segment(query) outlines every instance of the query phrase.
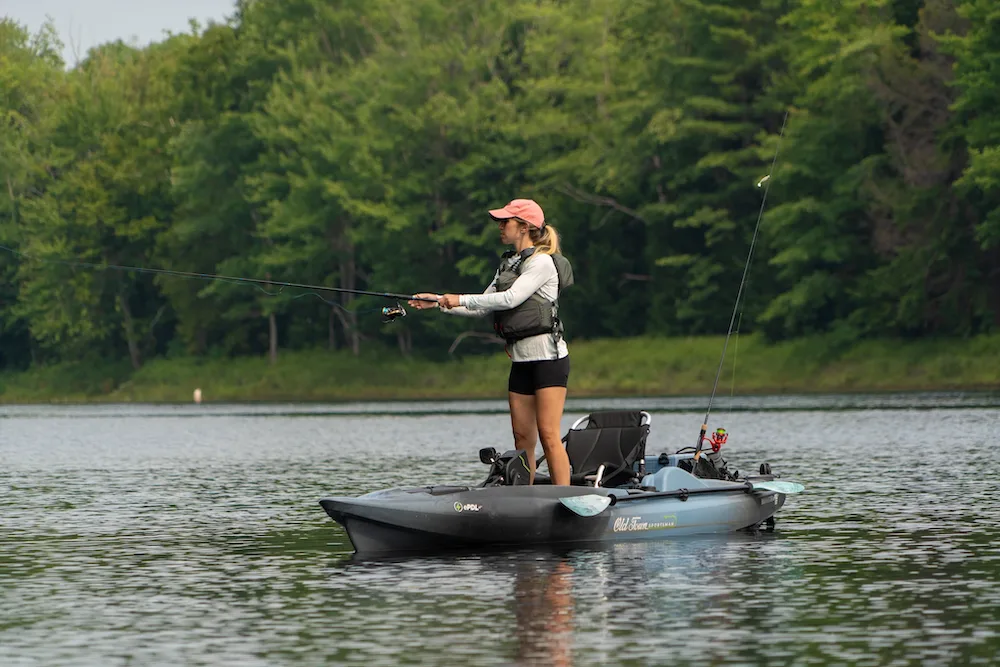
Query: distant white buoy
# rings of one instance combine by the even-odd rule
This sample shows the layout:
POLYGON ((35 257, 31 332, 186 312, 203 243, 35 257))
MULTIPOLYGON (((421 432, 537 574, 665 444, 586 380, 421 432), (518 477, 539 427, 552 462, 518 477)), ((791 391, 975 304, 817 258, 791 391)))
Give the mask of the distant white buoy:
POLYGON ((202 401, 202 391, 200 388, 196 388, 193 393, 193 399, 196 404, 200 404, 202 401))

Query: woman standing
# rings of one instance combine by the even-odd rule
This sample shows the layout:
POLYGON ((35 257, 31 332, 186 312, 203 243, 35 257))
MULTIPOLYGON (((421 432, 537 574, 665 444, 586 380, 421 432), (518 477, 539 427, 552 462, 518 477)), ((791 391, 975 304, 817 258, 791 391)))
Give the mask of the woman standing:
POLYGON ((513 246, 514 250, 504 253, 500 268, 483 294, 441 295, 423 293, 414 296, 438 301, 409 301, 410 306, 419 309, 440 307, 443 312, 471 316, 483 316, 493 312, 495 330, 507 341, 507 351, 512 361, 508 384, 509 403, 515 447, 528 453, 532 484, 535 476, 535 446, 540 437, 553 484, 568 485, 570 480, 570 464, 559 433, 566 396, 570 366, 568 348, 563 338, 557 303, 559 291, 572 283, 572 269, 560 254, 558 234, 551 225, 546 225, 541 207, 534 200, 516 199, 502 208, 488 212, 499 228, 501 242, 513 246))

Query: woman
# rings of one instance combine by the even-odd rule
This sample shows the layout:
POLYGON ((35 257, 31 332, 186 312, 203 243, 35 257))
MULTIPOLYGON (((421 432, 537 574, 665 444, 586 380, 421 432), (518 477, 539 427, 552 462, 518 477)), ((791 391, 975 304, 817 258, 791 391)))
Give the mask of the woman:
POLYGON ((572 276, 568 263, 559 253, 559 242, 556 230, 545 223, 542 208, 533 200, 515 199, 503 208, 489 211, 490 216, 498 223, 501 242, 513 246, 515 251, 505 253, 500 268, 483 294, 439 295, 424 293, 414 296, 438 301, 410 301, 409 305, 418 309, 440 307, 443 312, 471 316, 494 314, 494 329, 507 340, 507 351, 512 361, 508 384, 509 402, 515 447, 528 453, 531 483, 535 480, 535 444, 540 437, 553 485, 568 485, 570 481, 570 466, 560 433, 570 368, 568 350, 557 314, 557 302, 562 271, 562 288, 571 284, 572 276))

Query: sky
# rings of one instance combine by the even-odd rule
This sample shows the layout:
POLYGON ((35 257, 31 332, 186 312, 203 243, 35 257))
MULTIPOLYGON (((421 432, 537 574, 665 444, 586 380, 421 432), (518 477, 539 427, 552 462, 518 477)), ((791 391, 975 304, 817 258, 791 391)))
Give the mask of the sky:
POLYGON ((0 16, 11 18, 35 33, 47 18, 51 18, 64 45, 63 58, 69 67, 84 58, 88 49, 99 44, 118 39, 141 47, 165 38, 165 31, 176 33, 189 32, 189 18, 195 18, 204 27, 210 18, 220 23, 234 12, 235 0, 0 0, 0 16))

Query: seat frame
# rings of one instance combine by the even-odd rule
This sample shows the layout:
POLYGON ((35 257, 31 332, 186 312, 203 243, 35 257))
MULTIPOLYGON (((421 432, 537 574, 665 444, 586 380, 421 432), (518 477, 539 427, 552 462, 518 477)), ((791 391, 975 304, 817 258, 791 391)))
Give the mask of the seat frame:
MULTIPOLYGON (((610 412, 637 412, 643 417, 639 425, 651 425, 651 415, 646 411, 630 411, 626 410, 614 411, 607 411, 610 412)), ((577 430, 579 426, 585 422, 589 424, 592 418, 592 413, 582 417, 577 420, 569 427, 568 431, 577 430)), ((563 436, 562 441, 565 443, 567 436, 563 436)))

